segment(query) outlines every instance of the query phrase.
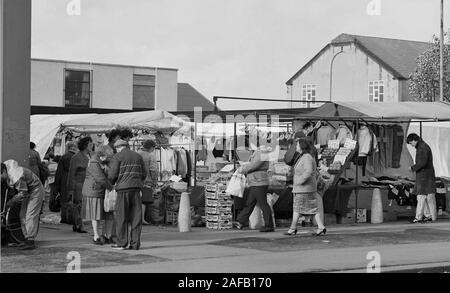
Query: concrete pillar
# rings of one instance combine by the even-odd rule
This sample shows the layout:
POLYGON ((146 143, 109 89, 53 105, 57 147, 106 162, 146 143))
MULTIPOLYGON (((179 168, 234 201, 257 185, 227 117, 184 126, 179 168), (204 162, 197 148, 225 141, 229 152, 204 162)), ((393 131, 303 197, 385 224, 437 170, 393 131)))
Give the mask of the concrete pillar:
POLYGON ((31 40, 31 0, 0 0, 0 111, 1 115, 0 122, 0 160, 4 161, 9 159, 13 159, 18 161, 20 165, 28 166, 28 155, 30 135, 30 86, 31 40))

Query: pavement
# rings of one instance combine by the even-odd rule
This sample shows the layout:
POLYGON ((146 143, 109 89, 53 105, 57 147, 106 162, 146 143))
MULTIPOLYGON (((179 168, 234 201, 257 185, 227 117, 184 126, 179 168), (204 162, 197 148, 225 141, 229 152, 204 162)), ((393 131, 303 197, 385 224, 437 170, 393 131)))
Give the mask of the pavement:
POLYGON ((50 223, 42 223, 37 241, 38 249, 30 251, 20 251, 10 247, 3 247, 1 251, 1 272, 66 272, 68 268, 78 268, 74 265, 74 255, 80 257, 80 269, 82 273, 252 273, 353 272, 367 272, 368 266, 372 272, 379 262, 381 272, 448 272, 450 267, 450 220, 440 220, 434 223, 420 224, 411 224, 404 222, 392 222, 380 224, 344 224, 328 226, 326 237, 312 237, 313 228, 299 228, 299 234, 295 236, 282 235, 288 228, 278 228, 272 233, 263 233, 253 230, 209 230, 205 228, 192 228, 192 232, 180 233, 175 226, 143 226, 141 239, 142 245, 139 251, 130 250, 118 251, 112 249, 109 245, 99 246, 92 244, 92 234, 82 234, 74 233, 69 225, 50 223))

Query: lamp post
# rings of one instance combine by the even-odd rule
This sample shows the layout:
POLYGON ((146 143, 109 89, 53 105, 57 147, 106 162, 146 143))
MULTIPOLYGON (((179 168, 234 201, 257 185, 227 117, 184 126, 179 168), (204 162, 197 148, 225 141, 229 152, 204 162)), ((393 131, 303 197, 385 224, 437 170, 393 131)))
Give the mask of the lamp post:
POLYGON ((440 32, 440 102, 444 102, 444 71, 443 67, 444 65, 443 55, 444 45, 444 24, 443 15, 444 7, 443 0, 441 0, 441 7, 440 32))
POLYGON ((330 90, 329 99, 331 102, 332 98, 332 90, 333 74, 333 64, 335 59, 339 54, 343 53, 343 48, 341 45, 341 51, 340 51, 335 54, 334 55, 331 61, 330 68, 330 90))

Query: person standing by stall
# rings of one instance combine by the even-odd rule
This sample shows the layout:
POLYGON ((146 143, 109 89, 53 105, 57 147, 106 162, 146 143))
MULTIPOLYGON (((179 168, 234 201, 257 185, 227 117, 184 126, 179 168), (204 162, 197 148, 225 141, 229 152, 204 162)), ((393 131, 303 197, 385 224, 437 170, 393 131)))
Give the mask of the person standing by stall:
POLYGON ((435 221, 437 217, 435 194, 436 193, 435 172, 433 164, 433 157, 431 149, 428 144, 423 141, 416 133, 410 133, 407 138, 407 143, 416 149, 416 154, 415 165, 411 166, 411 170, 416 173, 416 178, 415 191, 417 195, 417 206, 415 219, 410 222, 414 223, 427 222, 435 221))
POLYGON ((309 143, 303 139, 300 139, 297 143, 297 151, 299 152, 300 156, 294 168, 293 201, 293 218, 290 229, 288 231, 285 235, 293 235, 297 234, 297 224, 301 215, 309 218, 314 216, 318 226, 318 231, 312 235, 319 236, 326 233, 326 229, 322 221, 319 211, 319 204, 316 196, 317 188, 317 184, 316 175, 317 177, 316 163, 311 153, 311 147, 309 143))
POLYGON ((105 192, 106 190, 111 191, 113 186, 108 179, 106 171, 108 162, 112 158, 113 153, 109 146, 100 146, 96 153, 92 157, 89 161, 86 173, 86 178, 84 182, 82 191, 83 197, 82 219, 92 221, 94 236, 93 242, 97 245, 102 245, 105 241, 107 239, 110 239, 112 232, 107 230, 107 228, 112 226, 105 217, 104 212, 104 204, 105 192), (106 235, 106 239, 102 239, 99 232, 99 222, 105 220, 104 233, 106 235))
POLYGON ((260 232, 274 232, 274 224, 271 209, 267 201, 267 193, 269 185, 269 174, 268 176, 269 162, 267 153, 264 149, 264 145, 253 152, 249 160, 249 163, 244 166, 239 168, 237 171, 247 176, 247 182, 249 187, 248 196, 245 207, 239 214, 235 223, 236 229, 242 229, 249 225, 249 218, 256 204, 262 209, 265 227, 260 229, 260 232))
POLYGON ((143 142, 142 149, 138 152, 142 157, 147 170, 147 174, 142 191, 142 220, 144 225, 150 225, 145 219, 145 213, 147 205, 153 203, 153 192, 156 187, 159 173, 158 168, 157 159, 154 151, 157 144, 152 140, 147 140, 143 142))
POLYGON ((114 145, 117 151, 112 160, 110 169, 107 176, 114 185, 117 192, 116 210, 114 213, 116 224, 116 242, 113 246, 114 249, 122 250, 127 249, 128 243, 130 249, 139 250, 141 244, 140 239, 142 227, 142 202, 140 193, 147 175, 145 165, 141 156, 137 153, 129 149, 129 145, 126 141, 119 139, 114 145), (130 242, 128 235, 128 224, 131 224, 131 229, 130 242))
MULTIPOLYGON (((39 165, 43 163, 42 162, 39 153, 35 150, 36 146, 36 144, 32 142, 30 142, 29 156, 28 158, 29 164, 29 168, 34 174, 40 178, 40 172, 39 165)), ((43 182, 42 182, 43 184, 45 183, 43 182)))
POLYGON ((58 163, 58 164, 55 176, 54 188, 53 192, 60 194, 61 210, 61 223, 69 224, 73 224, 72 217, 68 212, 68 195, 67 184, 70 165, 71 158, 76 154, 78 150, 76 144, 73 142, 68 142, 66 145, 66 152, 61 158, 58 163))
POLYGON ((88 165, 90 158, 90 153, 92 152, 93 144, 91 137, 84 137, 78 142, 78 146, 79 152, 72 157, 70 164, 68 178, 68 200, 73 202, 73 231, 79 233, 88 233, 84 229, 83 225, 83 221, 81 217, 81 212, 83 196, 82 193, 83 186, 86 176, 86 169, 88 165))
POLYGON ((3 168, 1 176, 3 180, 6 176, 14 187, 15 187, 18 192, 14 197, 7 202, 6 206, 10 207, 16 203, 21 202, 20 218, 23 234, 26 240, 18 246, 20 250, 31 250, 36 248, 35 242, 39 229, 40 215, 45 194, 44 188, 38 176, 28 169, 23 167, 20 167, 16 161, 12 160, 8 160, 4 164, 6 167, 6 173, 3 168))

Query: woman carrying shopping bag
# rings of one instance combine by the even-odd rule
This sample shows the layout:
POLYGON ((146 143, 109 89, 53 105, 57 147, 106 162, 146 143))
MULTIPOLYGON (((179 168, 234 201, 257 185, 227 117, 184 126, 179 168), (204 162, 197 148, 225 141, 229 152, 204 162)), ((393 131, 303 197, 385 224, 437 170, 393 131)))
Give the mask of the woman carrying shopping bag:
POLYGON ((297 224, 300 216, 302 215, 306 217, 314 217, 318 225, 318 229, 314 236, 319 236, 326 233, 326 229, 322 221, 319 211, 319 204, 316 195, 317 191, 316 166, 315 160, 311 153, 311 145, 303 139, 300 139, 297 143, 297 150, 300 154, 300 157, 294 167, 293 200, 293 218, 290 229, 284 235, 293 235, 297 234, 297 224))
POLYGON ((84 182, 82 192, 83 196, 82 211, 82 219, 92 221, 92 225, 94 234, 93 242, 98 246, 110 241, 113 231, 113 223, 112 219, 106 217, 104 209, 105 191, 113 191, 113 186, 108 179, 106 171, 108 162, 113 155, 112 149, 108 146, 100 146, 95 154, 89 161, 86 171, 86 178, 84 182), (105 221, 103 232, 105 236, 100 236, 99 229, 99 225, 100 221, 105 221))
POLYGON ((248 164, 238 169, 239 172, 246 175, 247 183, 249 187, 248 198, 245 206, 238 216, 235 224, 237 229, 241 229, 249 224, 249 218, 257 203, 263 212, 265 227, 261 228, 259 232, 274 232, 274 225, 270 207, 267 201, 267 193, 269 185, 269 174, 268 176, 269 162, 268 155, 269 151, 263 146, 254 151, 248 164))

